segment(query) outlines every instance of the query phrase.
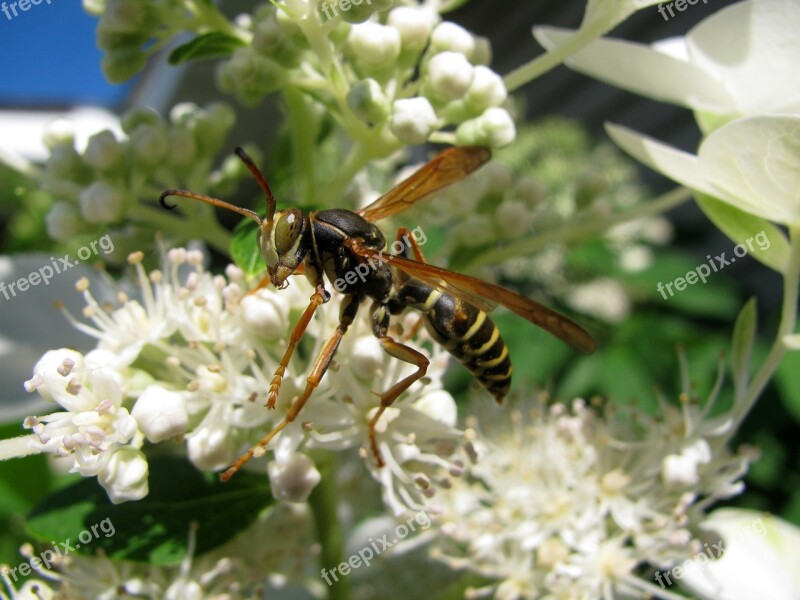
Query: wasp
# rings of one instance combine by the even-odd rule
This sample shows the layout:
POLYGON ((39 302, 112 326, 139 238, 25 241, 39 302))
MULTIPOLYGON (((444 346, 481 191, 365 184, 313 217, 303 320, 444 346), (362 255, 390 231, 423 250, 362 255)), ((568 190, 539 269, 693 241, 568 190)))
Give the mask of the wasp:
POLYGON ((405 210, 418 201, 468 176, 491 158, 490 149, 472 146, 448 148, 371 204, 361 210, 331 209, 305 213, 295 206, 280 210, 264 176, 242 148, 234 150, 255 178, 266 197, 266 213, 264 219, 251 210, 211 197, 180 189, 165 190, 158 200, 164 208, 173 208, 165 199, 172 196, 189 198, 238 213, 258 224, 257 244, 268 271, 261 285, 272 283, 278 290, 287 287, 289 275, 304 274, 315 290, 306 309, 292 329, 287 347, 271 382, 266 407, 274 410, 284 373, 317 308, 332 298, 325 285, 326 277, 343 294, 338 325, 312 364, 304 391, 294 401, 284 418, 263 438, 220 475, 226 481, 256 454, 260 455, 274 437, 295 420, 329 368, 342 339, 364 302, 371 300, 370 314, 372 330, 386 354, 417 367, 415 371, 380 394, 380 405, 368 424, 371 450, 379 467, 384 465, 378 445, 376 426, 385 410, 415 382, 425 376, 429 361, 422 353, 390 336, 390 318, 410 308, 420 311, 422 322, 433 339, 464 365, 499 404, 510 389, 512 369, 508 348, 488 314, 500 304, 557 337, 581 353, 594 352, 594 339, 579 325, 541 304, 502 287, 426 263, 416 239, 404 228, 398 229, 397 240, 403 240, 401 252, 387 253, 387 240, 375 223, 405 210), (357 268, 363 277, 347 277, 357 268))

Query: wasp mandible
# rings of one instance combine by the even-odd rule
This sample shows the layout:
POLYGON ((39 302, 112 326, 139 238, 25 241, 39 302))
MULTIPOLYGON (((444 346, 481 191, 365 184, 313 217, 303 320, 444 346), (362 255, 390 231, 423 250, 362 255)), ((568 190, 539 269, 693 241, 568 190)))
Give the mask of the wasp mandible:
POLYGON ((307 308, 294 326, 284 354, 271 382, 266 407, 274 410, 283 377, 294 350, 309 325, 316 309, 331 298, 324 281, 349 282, 337 287, 343 294, 338 326, 313 363, 304 392, 297 397, 284 418, 272 430, 221 474, 221 480, 227 480, 297 417, 329 367, 341 341, 365 300, 371 299, 370 315, 373 332, 386 354, 415 366, 417 370, 380 394, 380 404, 369 424, 370 447, 379 467, 384 465, 377 443, 376 426, 385 410, 410 386, 425 375, 429 362, 423 354, 389 335, 390 318, 409 308, 417 309, 431 337, 468 368, 480 384, 500 403, 510 388, 512 369, 507 346, 487 314, 500 304, 557 337, 582 354, 594 351, 594 339, 579 325, 539 303, 502 287, 425 263, 420 247, 406 229, 400 228, 396 239, 409 242, 399 254, 386 253, 387 241, 375 222, 403 211, 421 199, 466 177, 490 159, 490 150, 481 146, 448 148, 367 207, 359 210, 331 209, 305 213, 293 207, 277 211, 277 203, 263 174, 241 147, 234 150, 258 182, 266 197, 265 219, 250 210, 211 197, 184 190, 165 190, 158 202, 169 210, 176 207, 165 202, 168 196, 186 197, 233 211, 257 222, 257 245, 267 267, 267 279, 278 289, 286 288, 290 274, 304 274, 315 289, 307 308), (349 271, 369 262, 366 277, 345 279, 349 271))

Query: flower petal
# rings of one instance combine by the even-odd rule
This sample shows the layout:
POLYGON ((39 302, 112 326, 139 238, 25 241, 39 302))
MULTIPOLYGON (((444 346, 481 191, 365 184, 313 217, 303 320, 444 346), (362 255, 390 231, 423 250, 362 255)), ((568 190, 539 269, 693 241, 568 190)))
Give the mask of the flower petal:
MULTIPOLYGON (((621 40, 607 39, 597 39, 565 61, 567 65, 575 70, 619 88, 644 96, 694 109, 726 113, 731 112, 734 107, 732 98, 727 92, 720 80, 708 72, 659 49, 621 40)), ((562 45, 574 35, 574 31, 552 27, 537 27, 533 30, 537 41, 547 49, 562 45)))
POLYGON ((712 185, 728 193, 721 195, 713 194, 747 212, 772 221, 786 224, 800 222, 800 171, 796 168, 800 161, 800 116, 785 115, 742 118, 728 124, 709 135, 701 145, 698 155, 703 173, 712 185))
POLYGON ((702 172, 698 158, 691 154, 681 151, 628 128, 612 124, 606 124, 606 130, 608 134, 617 145, 642 163, 689 188, 712 196, 719 197, 720 191, 710 185, 702 172))
POLYGON ((800 5, 794 0, 751 0, 734 4, 719 11, 692 29, 686 38, 692 62, 710 74, 722 80, 733 97, 739 114, 745 114, 800 110, 800 78, 791 76, 796 70, 800 55, 800 5))

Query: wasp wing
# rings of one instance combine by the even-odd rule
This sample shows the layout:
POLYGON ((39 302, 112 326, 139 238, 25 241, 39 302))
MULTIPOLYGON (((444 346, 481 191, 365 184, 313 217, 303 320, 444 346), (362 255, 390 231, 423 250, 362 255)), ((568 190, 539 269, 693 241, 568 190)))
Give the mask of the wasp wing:
POLYGON ((385 255, 378 251, 353 243, 350 248, 357 254, 365 258, 388 264, 415 278, 435 287, 444 292, 460 298, 486 312, 490 312, 500 305, 504 306, 516 314, 540 327, 566 343, 578 352, 589 354, 595 350, 595 344, 590 334, 577 324, 542 304, 494 284, 428 264, 392 255, 385 255))
POLYGON ((356 212, 369 221, 375 222, 405 210, 419 200, 464 178, 490 159, 491 153, 488 148, 476 146, 465 146, 463 147, 452 147, 438 154, 432 160, 366 207, 356 212))

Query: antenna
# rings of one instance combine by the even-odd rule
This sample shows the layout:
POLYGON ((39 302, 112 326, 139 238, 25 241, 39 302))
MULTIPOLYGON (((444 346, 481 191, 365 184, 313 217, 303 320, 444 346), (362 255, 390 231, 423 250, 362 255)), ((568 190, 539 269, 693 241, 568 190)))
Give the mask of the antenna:
POLYGON ((266 222, 271 223, 275 214, 277 202, 264 176, 248 154, 240 147, 235 147, 235 154, 240 158, 257 181, 259 185, 265 193, 266 197, 266 222))

